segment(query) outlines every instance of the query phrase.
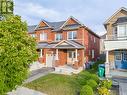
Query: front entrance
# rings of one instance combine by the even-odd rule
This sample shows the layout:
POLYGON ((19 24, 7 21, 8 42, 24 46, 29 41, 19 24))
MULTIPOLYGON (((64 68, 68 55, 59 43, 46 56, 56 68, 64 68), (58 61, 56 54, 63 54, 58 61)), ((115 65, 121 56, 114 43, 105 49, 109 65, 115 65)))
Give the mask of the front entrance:
POLYGON ((54 59, 55 59, 55 55, 52 53, 47 53, 46 56, 46 67, 53 67, 54 59))
POLYGON ((75 50, 68 50, 67 53, 67 64, 69 65, 73 65, 75 60, 76 60, 75 50))
POLYGON ((123 50, 118 50, 116 51, 115 52, 115 64, 117 69, 127 69, 127 51, 123 50))

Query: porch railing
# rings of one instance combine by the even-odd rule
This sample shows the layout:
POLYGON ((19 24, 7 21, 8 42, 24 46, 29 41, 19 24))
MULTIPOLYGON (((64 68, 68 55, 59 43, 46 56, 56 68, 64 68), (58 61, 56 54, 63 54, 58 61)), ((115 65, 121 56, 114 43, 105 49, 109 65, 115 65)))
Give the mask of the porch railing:
POLYGON ((106 40, 127 40, 127 35, 123 36, 113 35, 106 35, 106 40))

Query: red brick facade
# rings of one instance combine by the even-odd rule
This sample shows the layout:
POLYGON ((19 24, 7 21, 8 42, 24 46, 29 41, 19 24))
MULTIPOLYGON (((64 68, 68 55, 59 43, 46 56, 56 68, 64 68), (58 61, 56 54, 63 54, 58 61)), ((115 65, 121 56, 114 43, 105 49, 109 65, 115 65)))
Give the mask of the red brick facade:
MULTIPOLYGON (((77 38, 74 40, 78 43, 85 47, 84 49, 78 49, 78 53, 77 57, 78 61, 75 61, 74 67, 75 65, 75 67, 79 67, 83 66, 84 63, 90 61, 96 61, 99 56, 100 45, 99 44, 100 38, 93 32, 85 26, 81 26, 75 29, 70 29, 66 30, 62 29, 62 26, 73 25, 78 23, 75 19, 71 18, 70 18, 61 26, 61 30, 59 30, 59 34, 60 32, 62 35, 62 40, 68 40, 68 32, 73 31, 77 31, 77 36, 76 34, 77 38), (94 50, 94 55, 92 59, 92 56, 92 50, 94 50)), ((34 32, 36 39, 37 42, 42 42, 53 43, 51 42, 55 41, 55 34, 58 33, 51 28, 47 28, 49 29, 38 29, 34 31, 34 32), (47 33, 47 40, 40 41, 40 33, 47 33)), ((53 63, 53 65, 57 66, 61 66, 67 64, 67 51, 70 49, 66 48, 68 49, 59 49, 58 54, 58 56, 59 60, 55 60, 53 63)), ((54 55, 56 53, 56 49, 49 48, 47 49, 48 48, 43 48, 43 55, 39 60, 41 63, 46 64, 46 54, 53 52, 54 55)), ((39 25, 37 26, 39 27, 44 26, 48 26, 48 24, 42 21, 41 21, 39 25)), ((75 50, 74 48, 73 50, 75 50)))

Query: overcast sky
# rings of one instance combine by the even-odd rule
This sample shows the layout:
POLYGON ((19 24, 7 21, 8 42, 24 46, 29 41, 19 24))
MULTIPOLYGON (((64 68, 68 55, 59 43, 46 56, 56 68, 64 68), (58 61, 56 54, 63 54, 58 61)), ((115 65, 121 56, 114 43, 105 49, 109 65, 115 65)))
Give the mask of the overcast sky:
POLYGON ((61 21, 66 20, 69 16, 73 16, 96 33, 100 35, 104 34, 105 32, 105 28, 104 30, 103 24, 106 20, 107 19, 117 10, 122 7, 126 7, 127 9, 127 0, 14 0, 15 4, 15 14, 22 16, 23 20, 27 21, 28 25, 34 25, 38 24, 41 19, 43 19, 49 21, 61 21))

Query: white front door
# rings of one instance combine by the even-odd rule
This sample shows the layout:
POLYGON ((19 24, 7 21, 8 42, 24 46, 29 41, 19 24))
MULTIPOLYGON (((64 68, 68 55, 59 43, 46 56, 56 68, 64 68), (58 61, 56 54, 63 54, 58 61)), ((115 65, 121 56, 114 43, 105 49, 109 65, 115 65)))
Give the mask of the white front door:
POLYGON ((67 53, 67 64, 71 64, 69 65, 74 64, 75 59, 76 61, 75 50, 68 50, 67 53))
POLYGON ((54 55, 52 54, 46 54, 46 67, 53 67, 54 57, 54 55))

